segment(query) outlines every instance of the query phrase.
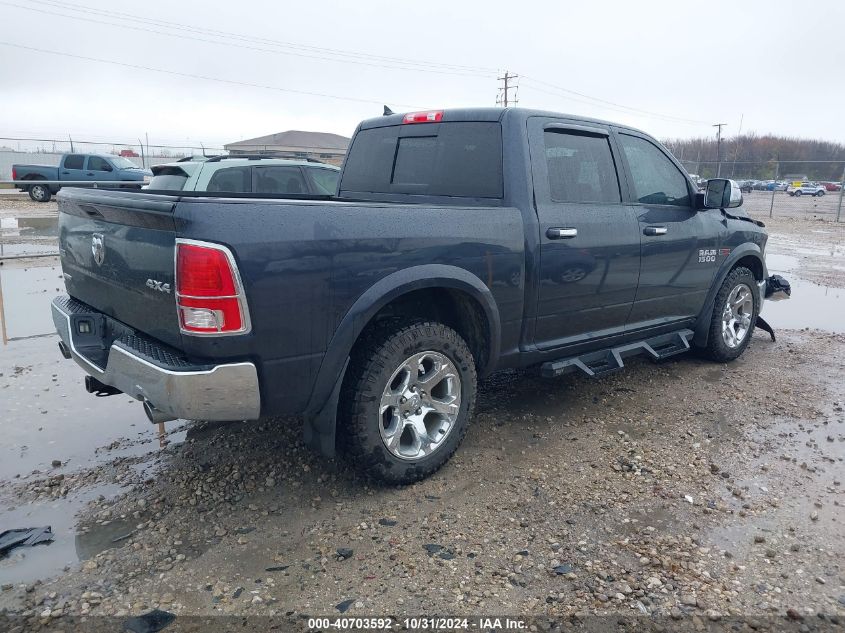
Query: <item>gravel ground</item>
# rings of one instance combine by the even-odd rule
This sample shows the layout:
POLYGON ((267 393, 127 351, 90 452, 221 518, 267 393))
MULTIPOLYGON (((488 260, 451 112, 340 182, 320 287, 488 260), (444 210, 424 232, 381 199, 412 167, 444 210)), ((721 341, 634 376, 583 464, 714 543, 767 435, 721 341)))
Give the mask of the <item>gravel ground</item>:
MULTIPOLYGON (((738 618, 751 628, 808 630, 845 623, 845 515, 842 511, 845 446, 845 334, 818 330, 779 330, 776 344, 758 329, 746 354, 737 362, 721 366, 687 355, 658 364, 633 359, 625 371, 595 380, 572 376, 547 381, 529 372, 499 372, 481 385, 477 414, 462 447, 446 467, 426 481, 406 487, 384 487, 362 478, 345 460, 327 461, 304 448, 297 420, 271 419, 255 423, 193 424, 150 453, 125 456, 58 474, 40 472, 2 482, 0 504, 24 507, 48 504, 109 485, 119 492, 90 498, 76 519, 79 537, 91 545, 80 561, 52 579, 2 585, 0 609, 22 627, 65 626, 74 617, 90 615, 130 616, 158 608, 182 615, 267 615, 294 619, 308 615, 380 616, 502 614, 561 617, 569 624, 595 616, 634 616, 672 628, 687 624, 699 629, 738 618)), ((777 217, 770 224, 772 252, 787 258, 793 274, 826 287, 845 287, 841 258, 845 225, 777 217)), ((0 390, 37 377, 24 372, 0 377, 0 390)))

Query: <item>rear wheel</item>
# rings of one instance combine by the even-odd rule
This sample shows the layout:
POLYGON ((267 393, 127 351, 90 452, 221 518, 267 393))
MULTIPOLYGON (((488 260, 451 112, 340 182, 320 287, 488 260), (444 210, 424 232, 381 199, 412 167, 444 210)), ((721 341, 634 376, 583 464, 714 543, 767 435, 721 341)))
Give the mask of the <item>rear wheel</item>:
POLYGON ((753 273, 746 267, 736 267, 729 273, 716 295, 709 333, 708 344, 705 350, 706 355, 719 362, 727 362, 736 359, 744 352, 750 341, 760 307, 759 290, 753 273))
POLYGON ((477 378, 473 356, 464 340, 452 329, 440 323, 423 322, 404 326, 383 327, 372 332, 353 355, 339 405, 341 416, 338 437, 360 469, 377 478, 390 483, 408 483, 424 478, 439 469, 453 454, 465 436, 475 403, 477 378))
POLYGON ((52 193, 47 185, 38 183, 29 186, 28 191, 30 198, 34 201, 42 203, 49 202, 52 196, 52 193))
POLYGON ((798 190, 792 193, 793 196, 799 197, 803 195, 803 192, 800 190, 798 190))

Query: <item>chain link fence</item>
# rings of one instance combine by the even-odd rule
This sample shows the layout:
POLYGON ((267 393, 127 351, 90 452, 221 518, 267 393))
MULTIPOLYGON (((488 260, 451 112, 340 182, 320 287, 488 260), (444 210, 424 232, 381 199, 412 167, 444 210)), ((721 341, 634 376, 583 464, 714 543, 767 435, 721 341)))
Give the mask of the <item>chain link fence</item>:
POLYGON ((691 175, 702 185, 708 178, 721 177, 735 179, 743 190, 744 208, 754 217, 792 217, 806 219, 822 219, 832 221, 845 221, 843 198, 845 191, 845 161, 792 161, 773 160, 764 162, 746 161, 737 162, 731 161, 681 161, 691 175))

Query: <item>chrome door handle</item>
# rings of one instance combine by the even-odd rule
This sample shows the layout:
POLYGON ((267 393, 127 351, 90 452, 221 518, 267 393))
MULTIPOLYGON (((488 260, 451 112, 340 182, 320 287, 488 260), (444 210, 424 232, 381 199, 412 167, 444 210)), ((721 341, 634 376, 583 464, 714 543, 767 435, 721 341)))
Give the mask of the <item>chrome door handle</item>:
POLYGON ((573 238, 577 236, 578 232, 576 228, 563 228, 554 227, 547 229, 546 236, 550 239, 568 239, 573 238))
POLYGON ((668 233, 668 228, 664 226, 649 226, 644 229, 644 234, 650 236, 660 236, 664 235, 668 233))

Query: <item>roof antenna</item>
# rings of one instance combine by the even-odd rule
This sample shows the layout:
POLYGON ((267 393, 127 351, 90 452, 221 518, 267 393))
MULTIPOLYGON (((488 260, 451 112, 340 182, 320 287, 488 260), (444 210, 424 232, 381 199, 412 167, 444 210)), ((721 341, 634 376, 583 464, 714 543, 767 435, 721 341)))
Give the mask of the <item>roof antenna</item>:
POLYGON ((206 151, 202 142, 200 142, 200 143, 202 149, 202 153, 203 157, 208 157, 206 153, 206 151))
POLYGON ((384 105, 383 116, 388 116, 394 114, 394 112, 386 105, 384 105))

